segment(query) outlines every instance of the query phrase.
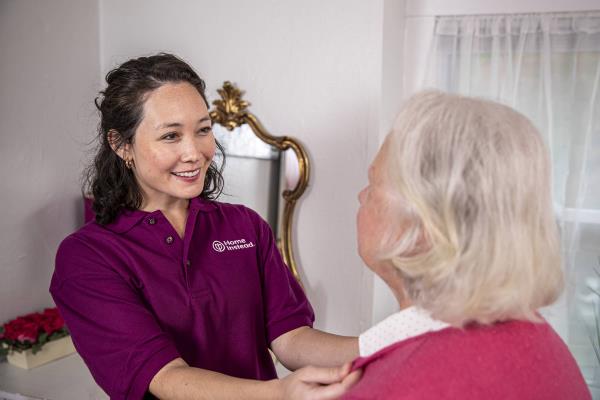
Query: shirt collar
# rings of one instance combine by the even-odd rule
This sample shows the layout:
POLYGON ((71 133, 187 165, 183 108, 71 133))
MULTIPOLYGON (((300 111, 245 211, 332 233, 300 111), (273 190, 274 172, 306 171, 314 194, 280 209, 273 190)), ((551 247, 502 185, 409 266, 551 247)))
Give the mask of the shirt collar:
POLYGON ((359 336, 359 351, 361 357, 367 357, 392 344, 404 340, 426 333, 440 330, 451 326, 443 321, 433 319, 427 311, 421 308, 415 306, 411 306, 390 316, 366 331, 359 336))
MULTIPOLYGON (((118 215, 114 221, 104 226, 108 229, 116 233, 124 233, 128 231, 143 220, 149 220, 152 218, 162 218, 163 216, 162 212, 158 210, 152 212, 137 210, 125 209, 118 215)), ((199 198, 200 197, 191 198, 189 207, 190 211, 195 210, 206 212, 210 212, 216 210, 217 208, 215 201, 199 198)))

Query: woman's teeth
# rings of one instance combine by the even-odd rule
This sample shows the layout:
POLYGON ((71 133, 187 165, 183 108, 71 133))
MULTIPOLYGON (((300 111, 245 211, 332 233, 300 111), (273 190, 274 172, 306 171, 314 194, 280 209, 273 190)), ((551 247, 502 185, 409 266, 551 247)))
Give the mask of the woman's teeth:
POLYGON ((200 169, 196 169, 198 170, 187 172, 173 172, 174 175, 184 177, 193 177, 197 175, 200 171, 200 169))

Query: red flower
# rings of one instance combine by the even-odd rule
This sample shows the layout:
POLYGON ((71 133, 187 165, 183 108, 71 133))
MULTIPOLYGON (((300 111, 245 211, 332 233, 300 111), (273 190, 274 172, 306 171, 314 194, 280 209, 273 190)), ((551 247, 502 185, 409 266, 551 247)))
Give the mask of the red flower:
POLYGON ((11 321, 4 325, 5 330, 4 335, 7 339, 14 340, 18 340, 19 335, 23 333, 24 328, 27 324, 27 321, 22 318, 18 318, 11 321))
POLYGON ((39 327, 35 322, 30 322, 23 325, 20 332, 17 336, 17 340, 22 343, 28 341, 31 343, 35 343, 37 340, 39 327))
POLYGON ((57 308, 49 308, 40 313, 31 313, 8 322, 4 326, 4 332, 0 339, 6 339, 23 343, 27 342, 34 343, 38 340, 39 333, 42 331, 49 335, 64 328, 64 321, 58 312, 57 308))
POLYGON ((46 333, 50 334, 63 328, 64 324, 64 321, 59 317, 56 319, 50 319, 42 321, 41 326, 46 333))
POLYGON ((57 308, 48 308, 44 310, 42 314, 44 317, 59 318, 60 318, 60 315, 57 308))
POLYGON ((45 309, 42 315, 42 320, 40 324, 44 331, 48 334, 58 331, 64 327, 64 321, 58 312, 59 311, 55 308, 51 309, 45 309))
POLYGON ((32 314, 28 314, 23 317, 22 318, 29 322, 35 323, 39 323, 42 319, 42 315, 39 313, 30 313, 32 314))

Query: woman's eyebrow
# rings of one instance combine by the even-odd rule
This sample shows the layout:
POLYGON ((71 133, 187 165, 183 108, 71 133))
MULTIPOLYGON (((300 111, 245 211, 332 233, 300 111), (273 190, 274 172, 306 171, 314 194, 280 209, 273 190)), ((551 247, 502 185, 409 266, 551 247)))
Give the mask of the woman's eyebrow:
MULTIPOLYGON (((155 129, 171 128, 176 127, 182 127, 183 125, 182 123, 176 122, 166 122, 168 123, 163 123, 156 126, 155 129)), ((211 120, 210 116, 205 116, 197 121, 197 124, 207 121, 211 120)))
POLYGON ((182 127, 183 125, 183 124, 176 122, 173 122, 169 123, 163 123, 156 126, 156 129, 170 128, 175 127, 182 127))

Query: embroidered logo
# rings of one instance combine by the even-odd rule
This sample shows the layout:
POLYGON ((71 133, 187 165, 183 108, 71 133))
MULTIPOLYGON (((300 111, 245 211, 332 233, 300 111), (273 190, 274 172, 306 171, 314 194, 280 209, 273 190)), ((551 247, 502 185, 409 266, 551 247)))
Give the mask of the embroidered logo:
POLYGON ((225 246, 222 242, 218 241, 214 241, 212 245, 213 249, 218 252, 222 252, 225 251, 225 246))
POLYGON ((214 250, 218 252, 231 251, 249 248, 255 247, 255 244, 252 242, 248 242, 244 239, 239 239, 237 240, 226 240, 222 242, 217 240, 213 241, 212 246, 214 250))

